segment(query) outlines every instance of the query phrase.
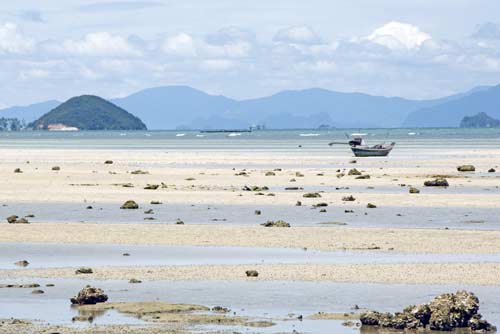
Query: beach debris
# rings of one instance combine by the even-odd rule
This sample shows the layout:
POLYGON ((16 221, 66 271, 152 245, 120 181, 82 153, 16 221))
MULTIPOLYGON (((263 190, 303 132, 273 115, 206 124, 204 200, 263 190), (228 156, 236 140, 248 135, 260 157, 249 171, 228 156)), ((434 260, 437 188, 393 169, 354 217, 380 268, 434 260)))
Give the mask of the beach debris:
POLYGON ((265 176, 275 176, 276 174, 276 173, 272 171, 269 171, 265 173, 265 176))
POLYGON ((261 210, 255 210, 254 213, 256 215, 261 215, 261 210))
POLYGON ((472 165, 462 165, 457 167, 457 171, 462 172, 473 172, 475 171, 475 167, 472 165))
POLYGON ((23 173, 21 169, 19 168, 15 168, 14 171, 14 173, 23 173))
POLYGON ((497 171, 493 168, 490 168, 488 171, 488 173, 494 173, 497 171))
POLYGON ((376 205, 372 203, 368 203, 367 206, 367 208, 371 209, 376 208, 378 207, 376 205))
POLYGON ((257 192, 266 191, 270 189, 266 186, 261 186, 263 187, 257 186, 248 186, 246 185, 242 187, 243 192, 244 191, 252 191, 257 192))
POLYGON ((143 188, 146 190, 155 190, 159 188, 161 186, 157 184, 148 184, 143 188))
POLYGON ((149 172, 141 170, 135 170, 131 172, 130 173, 130 174, 137 175, 144 175, 149 174, 149 172))
POLYGON ((6 218, 6 219, 9 224, 29 224, 29 221, 25 218, 20 218, 16 215, 12 215, 6 218))
POLYGON ((92 268, 88 267, 81 267, 75 270, 75 274, 92 274, 93 272, 92 268))
POLYGON ((353 168, 348 171, 348 175, 351 176, 362 175, 362 173, 355 168, 353 168))
POLYGON ((128 200, 119 208, 124 209, 138 209, 139 207, 139 206, 135 201, 131 200, 128 200))
POLYGON ((163 203, 161 201, 153 200, 149 203, 152 205, 159 205, 163 203))
POLYGON ((321 195, 317 192, 313 192, 311 193, 307 193, 303 194, 303 197, 306 198, 321 198, 321 195))
POLYGON ((142 281, 138 279, 132 278, 129 280, 130 285, 131 284, 138 284, 142 283, 142 281))
POLYGON ((103 163, 106 164, 113 164, 113 161, 111 160, 107 160, 103 163))
POLYGON ((279 220, 275 221, 267 221, 266 223, 262 223, 261 226, 268 227, 290 227, 292 226, 288 223, 282 220, 279 220))
POLYGON ((246 276, 249 277, 258 277, 259 275, 258 271, 254 270, 249 270, 245 271, 246 276))
POLYGON ((469 328, 475 331, 491 332, 497 329, 481 317, 478 312, 479 308, 479 300, 473 293, 465 291, 457 291, 459 292, 442 294, 436 297, 430 302, 426 304, 408 306, 402 312, 390 313, 382 313, 375 311, 368 311, 361 314, 360 319, 362 326, 377 326, 401 330, 408 329, 429 328, 430 330, 445 331, 450 331, 457 328, 469 328))
POLYGON ((184 225, 185 224, 183 220, 182 222, 182 220, 178 218, 175 223, 177 225, 184 225))
POLYGON ((42 290, 40 289, 36 289, 31 292, 33 294, 42 294, 46 293, 42 290))
POLYGON ((59 166, 55 166, 50 169, 53 171, 60 171, 61 168, 59 166))
POLYGON ((14 263, 16 266, 23 267, 27 267, 29 264, 30 263, 26 260, 20 260, 22 261, 18 261, 14 263))
POLYGON ((370 175, 366 174, 365 175, 361 175, 354 178, 356 179, 369 179, 371 178, 370 175))
POLYGON ((412 194, 416 194, 420 193, 420 190, 418 188, 414 187, 410 187, 409 189, 409 193, 412 194))
POLYGON ((357 200, 352 196, 354 195, 348 195, 350 196, 346 196, 342 197, 342 201, 353 201, 357 200))
POLYGON ((424 182, 424 186, 429 187, 448 187, 449 185, 448 181, 444 178, 437 178, 433 180, 429 180, 424 182))
POLYGON ((80 291, 76 296, 70 299, 71 303, 75 305, 91 305, 99 303, 103 303, 107 301, 108 297, 102 289, 93 287, 88 285, 80 291))

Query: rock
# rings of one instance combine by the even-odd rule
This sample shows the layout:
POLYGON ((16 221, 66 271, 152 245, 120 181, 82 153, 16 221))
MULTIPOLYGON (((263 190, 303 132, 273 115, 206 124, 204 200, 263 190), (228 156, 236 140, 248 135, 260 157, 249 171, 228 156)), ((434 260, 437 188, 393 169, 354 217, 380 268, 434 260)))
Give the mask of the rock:
POLYGON ((149 174, 149 172, 140 170, 135 170, 131 172, 130 173, 130 174, 137 175, 144 175, 149 174))
POLYGON ((259 275, 259 273, 255 270, 248 270, 245 272, 247 277, 258 277, 259 275))
POLYGON ((242 187, 243 192, 244 191, 252 191, 257 192, 266 191, 270 189, 266 186, 261 186, 263 187, 257 186, 246 186, 246 185, 242 187))
POLYGON ((27 267, 29 264, 30 263, 26 260, 20 260, 22 261, 18 261, 14 263, 17 266, 23 267, 27 267))
POLYGON ((107 301, 108 297, 102 289, 96 288, 88 285, 80 291, 77 296, 70 299, 72 304, 82 305, 102 303, 107 301))
POLYGON ((273 171, 269 171, 265 173, 265 176, 275 176, 276 175, 273 171))
POLYGON ((34 290, 30 293, 35 294, 42 294, 46 293, 42 290, 38 289, 34 290))
POLYGON ((162 202, 153 200, 153 201, 150 202, 151 205, 158 205, 162 204, 162 202))
POLYGON ((16 168, 15 170, 14 168, 14 173, 23 173, 21 169, 20 168, 16 168))
POLYGON ((157 184, 148 184, 143 188, 146 190, 155 190, 159 188, 161 186, 157 184))
POLYGON ((182 220, 178 218, 175 223, 177 225, 184 225, 185 224, 183 220, 182 222, 182 220))
POLYGON ((490 168, 488 171, 488 173, 494 173, 497 171, 493 168, 490 168))
POLYGON ((134 278, 131 278, 129 281, 130 284, 138 284, 142 283, 142 281, 134 278))
POLYGON ((58 166, 54 166, 53 168, 52 166, 52 171, 60 171, 60 167, 58 166))
POLYGON ((376 208, 378 207, 374 204, 370 203, 368 203, 367 206, 367 208, 371 209, 376 208))
POLYGON ((457 167, 457 171, 462 172, 473 172, 475 171, 475 167, 472 165, 462 165, 457 167))
POLYGON ((154 214, 154 210, 152 209, 147 209, 149 210, 145 210, 144 213, 145 214, 154 214))
POLYGON ((429 180, 424 182, 424 186, 431 187, 448 187, 449 185, 448 181, 446 179, 442 178, 437 178, 433 180, 429 180))
POLYGON ((276 221, 268 221, 265 223, 261 224, 262 226, 267 227, 290 227, 290 224, 282 220, 278 220, 276 221))
POLYGON ((285 187, 286 192, 287 191, 292 191, 299 190, 302 188, 298 187, 293 186, 289 187, 285 187))
POLYGON ((295 205, 296 206, 302 206, 302 202, 301 201, 297 201, 295 205))
POLYGON ((323 203, 318 203, 313 205, 314 208, 323 207, 327 207, 328 205, 327 203, 321 202, 323 203))
POLYGON ((136 202, 132 200, 128 200, 119 208, 124 209, 138 209, 139 207, 139 206, 136 202))
POLYGON ((91 210, 94 208, 91 206, 87 206, 86 209, 91 210))
POLYGON ((356 179, 370 179, 370 175, 366 174, 367 175, 361 175, 354 178, 356 179))
POLYGON ((362 175, 362 173, 355 168, 353 168, 349 170, 348 175, 351 176, 362 175))
POLYGON ((305 177, 303 176, 305 175, 300 172, 296 172, 295 175, 297 177, 305 177))
POLYGON ((414 187, 410 187, 409 189, 409 193, 412 194, 416 194, 420 193, 420 190, 419 189, 414 187))
POLYGON ((72 317, 72 322, 92 322, 94 318, 90 315, 80 315, 72 317))
POLYGON ((211 310, 212 312, 221 313, 229 313, 231 310, 228 308, 220 306, 214 306, 211 310))
POLYGON ((29 221, 25 218, 20 218, 16 215, 12 215, 6 218, 6 219, 9 224, 29 224, 29 221))
POLYGON ((130 253, 125 252, 126 253, 124 253, 121 255, 127 257, 130 256, 130 253))
POLYGON ((356 199, 351 195, 347 196, 342 197, 342 201, 355 201, 356 199))
POLYGON ((107 160, 103 163, 106 164, 113 164, 113 161, 111 160, 107 160))
POLYGON ((153 217, 146 217, 142 220, 148 221, 157 220, 153 217))
POLYGON ((92 274, 93 272, 92 268, 86 267, 81 267, 76 270, 75 269, 75 274, 92 274))
POLYGON ((261 215, 261 210, 255 210, 254 213, 256 215, 261 215))
POLYGON ((319 198, 322 196, 318 193, 317 192, 313 193, 307 193, 303 194, 303 197, 306 198, 319 198))
POLYGON ((16 222, 19 217, 16 215, 12 215, 6 218, 6 219, 9 224, 13 224, 16 223, 16 222))
POLYGON ((495 330, 494 326, 484 320, 478 312, 479 308, 479 300, 474 294, 466 291, 457 291, 459 292, 439 295, 428 304, 412 305, 405 308, 402 312, 398 312, 394 314, 371 311, 365 312, 360 315, 360 319, 363 326, 377 326, 401 330, 412 329, 427 328, 431 330, 444 331, 449 331, 459 328, 469 328, 474 331, 490 332, 495 330))
POLYGON ((49 283, 44 286, 48 287, 55 287, 55 284, 49 283))

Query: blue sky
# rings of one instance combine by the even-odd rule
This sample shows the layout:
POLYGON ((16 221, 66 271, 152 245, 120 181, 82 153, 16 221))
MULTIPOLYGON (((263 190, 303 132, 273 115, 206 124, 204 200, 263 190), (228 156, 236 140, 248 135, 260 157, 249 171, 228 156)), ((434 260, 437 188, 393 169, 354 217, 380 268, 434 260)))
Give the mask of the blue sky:
POLYGON ((97 1, 21 0, 16 2, 3 3, 0 9, 0 106, 22 105, 54 98, 62 100, 75 95, 89 93, 109 97, 120 97, 147 87, 177 84, 189 85, 211 93, 243 98, 267 95, 281 90, 320 87, 341 91, 356 91, 379 95, 418 98, 438 97, 462 91, 480 85, 500 83, 500 0, 311 0, 305 1, 283 0, 181 0, 97 1))

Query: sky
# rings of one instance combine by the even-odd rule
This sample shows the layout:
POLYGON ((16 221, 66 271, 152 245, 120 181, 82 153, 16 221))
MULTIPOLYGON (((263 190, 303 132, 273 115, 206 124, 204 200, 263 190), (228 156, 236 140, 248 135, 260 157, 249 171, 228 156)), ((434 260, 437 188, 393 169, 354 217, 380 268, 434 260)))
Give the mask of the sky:
POLYGON ((18 0, 1 3, 0 12, 0 107, 29 104, 52 99, 64 100, 75 95, 94 94, 108 98, 122 97, 145 88, 169 85, 187 85, 211 93, 241 99, 270 95, 282 90, 318 87, 339 91, 422 99, 439 97, 465 91, 479 85, 500 84, 500 0, 341 0, 112 0, 103 1, 57 0, 18 0))

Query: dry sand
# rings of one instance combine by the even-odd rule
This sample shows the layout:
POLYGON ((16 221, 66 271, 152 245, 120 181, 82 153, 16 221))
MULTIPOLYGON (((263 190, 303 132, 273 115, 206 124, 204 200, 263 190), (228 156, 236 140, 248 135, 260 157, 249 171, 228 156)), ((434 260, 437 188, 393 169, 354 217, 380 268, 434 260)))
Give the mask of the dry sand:
POLYGON ((275 247, 296 248, 307 248, 321 250, 370 250, 377 251, 378 246, 382 250, 409 253, 439 253, 443 254, 458 253, 467 254, 500 253, 500 231, 476 231, 454 230, 418 229, 354 228, 346 227, 309 227, 269 228, 258 226, 183 225, 145 224, 48 223, 27 224, 0 224, 0 242, 67 243, 141 244, 211 246, 275 247))
POLYGON ((173 280, 180 281, 189 280, 202 281, 209 280, 221 281, 244 280, 285 281, 322 281, 368 283, 403 284, 456 284, 479 285, 500 285, 500 263, 487 263, 449 264, 341 264, 337 265, 317 264, 244 265, 208 265, 186 266, 132 267, 115 267, 93 268, 95 273, 86 275, 75 275, 75 268, 53 269, 32 269, 0 270, 0 277, 12 279, 23 277, 40 278, 72 278, 95 279, 114 279, 127 280, 133 278, 138 278, 142 280, 173 280), (257 270, 259 274, 258 278, 246 278, 245 270, 257 270))

